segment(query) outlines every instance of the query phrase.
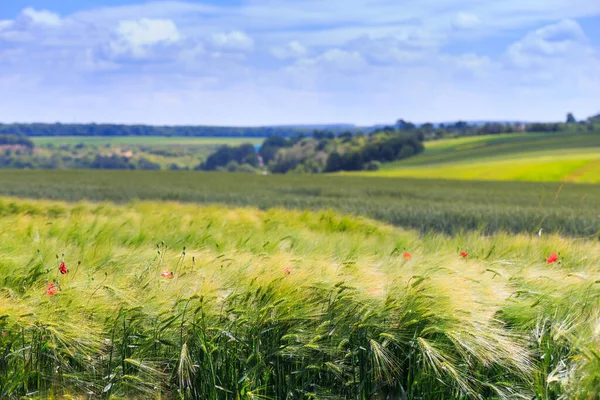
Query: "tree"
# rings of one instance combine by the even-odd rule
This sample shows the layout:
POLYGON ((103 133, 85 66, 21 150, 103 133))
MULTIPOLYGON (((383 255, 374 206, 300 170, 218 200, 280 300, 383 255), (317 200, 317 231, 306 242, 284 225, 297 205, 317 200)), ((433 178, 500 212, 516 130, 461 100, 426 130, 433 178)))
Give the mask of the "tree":
POLYGON ((277 152, 282 148, 287 148, 293 146, 296 140, 284 138, 283 136, 273 135, 267 138, 263 143, 259 150, 259 154, 263 159, 263 163, 267 164, 276 157, 277 152))
POLYGON ((326 163, 325 172, 336 172, 340 170, 342 165, 342 158, 340 154, 338 152, 334 151, 335 152, 330 153, 326 163))
POLYGON ((252 144, 242 144, 242 145, 235 147, 225 145, 220 147, 217 151, 209 156, 203 166, 203 169, 210 171, 215 170, 221 167, 226 167, 231 161, 235 161, 238 164, 248 164, 254 167, 257 167, 259 163, 257 154, 252 144))
POLYGON ((343 143, 347 142, 351 140, 353 136, 353 133, 348 131, 340 133, 338 137, 343 140, 342 141, 343 143))
POLYGON ((396 122, 396 126, 398 130, 412 130, 416 128, 416 125, 410 122, 408 122, 402 119, 400 119, 396 122))
POLYGON ((453 126, 454 129, 460 132, 467 130, 469 126, 467 122, 461 121, 457 121, 453 126))
POLYGON ((568 113, 567 116, 566 123, 571 124, 573 124, 577 122, 573 114, 572 113, 568 113))
POLYGON ((377 161, 369 161, 364 165, 364 169, 368 171, 374 171, 379 170, 381 166, 381 162, 377 161))
POLYGON ((347 153, 342 156, 341 165, 341 169, 345 171, 359 171, 363 169, 363 161, 360 152, 356 151, 352 151, 347 153))

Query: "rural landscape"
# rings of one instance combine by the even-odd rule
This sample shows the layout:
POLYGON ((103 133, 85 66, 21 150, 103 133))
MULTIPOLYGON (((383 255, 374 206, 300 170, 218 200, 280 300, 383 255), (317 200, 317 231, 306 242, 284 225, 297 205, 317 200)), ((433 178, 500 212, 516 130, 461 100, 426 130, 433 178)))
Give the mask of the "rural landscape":
POLYGON ((565 125, 560 131, 462 135, 418 140, 419 133, 390 129, 382 133, 324 133, 260 138, 128 136, 36 137, 17 136, 42 152, 97 151, 176 152, 179 165, 207 164, 201 158, 226 167, 222 172, 166 170, 76 169, 0 169, 0 213, 3 284, 0 344, 2 348, 0 383, 3 397, 178 398, 202 399, 237 398, 400 398, 449 399, 486 398, 525 399, 594 398, 600 394, 599 327, 600 238, 599 131, 565 125), (420 145, 418 153, 381 161, 373 171, 305 172, 303 158, 294 156, 293 150, 322 148, 340 151, 340 159, 376 143, 379 150, 392 141, 420 145), (271 157, 268 165, 248 164, 245 174, 226 157, 247 145, 255 159, 271 157), (283 156, 296 166, 286 174, 273 171, 283 156))
POLYGON ((591 400, 600 398, 600 46, 600 7, 585 1, 456 2, 328 1, 185 0, 179 1, 94 0, 75 2, 6 0, 0 7, 0 360, 0 399, 279 400, 591 400))

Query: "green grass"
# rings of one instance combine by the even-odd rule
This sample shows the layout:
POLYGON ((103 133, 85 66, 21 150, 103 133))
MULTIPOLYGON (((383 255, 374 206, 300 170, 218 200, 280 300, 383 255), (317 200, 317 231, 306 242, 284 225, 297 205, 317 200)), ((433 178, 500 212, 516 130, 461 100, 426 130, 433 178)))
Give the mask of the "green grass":
POLYGON ((148 202, 137 202, 121 205, 16 200, 0 199, 0 397, 7 398, 272 399, 519 399, 596 398, 600 395, 598 349, 599 344, 600 248, 597 243, 544 235, 540 237, 500 234, 485 237, 475 233, 447 236, 406 231, 369 220, 330 212, 242 209, 148 202), (546 264, 550 252, 559 254, 559 263, 546 264), (63 257, 69 272, 61 276, 58 267, 63 257), (52 297, 45 292, 50 282, 58 289, 52 297), (173 280, 161 276, 163 271, 174 272, 173 280), (467 260, 460 256, 461 250, 469 253, 467 260))
POLYGON ((257 207, 264 209, 279 207, 294 209, 335 209, 345 213, 365 216, 396 225, 413 228, 423 232, 434 231, 455 234, 465 230, 474 230, 486 234, 499 231, 537 233, 541 227, 546 231, 572 236, 596 237, 600 231, 600 185, 576 184, 512 182, 453 181, 323 175, 274 175, 264 176, 248 174, 159 171, 21 171, 2 170, 0 174, 0 195, 75 201, 82 200, 127 202, 133 200, 161 200, 257 207))
POLYGON ((421 155, 395 163, 385 164, 380 171, 358 173, 367 176, 403 177, 450 179, 492 180, 542 181, 558 181, 600 183, 600 132, 574 134, 544 134, 538 133, 495 135, 441 140, 426 143, 426 151, 421 155))
POLYGON ((44 146, 51 144, 56 146, 67 145, 76 145, 82 143, 86 145, 145 145, 164 146, 169 145, 173 146, 192 145, 230 145, 234 146, 246 143, 250 143, 254 145, 261 145, 265 138, 222 137, 174 137, 140 136, 109 137, 87 136, 56 136, 54 137, 30 137, 36 146, 44 146))

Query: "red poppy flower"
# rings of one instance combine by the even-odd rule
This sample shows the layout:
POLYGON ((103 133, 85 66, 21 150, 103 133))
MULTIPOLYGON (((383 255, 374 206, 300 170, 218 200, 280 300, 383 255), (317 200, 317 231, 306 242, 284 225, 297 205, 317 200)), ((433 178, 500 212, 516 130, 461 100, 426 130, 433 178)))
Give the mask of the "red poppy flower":
POLYGON ((289 275, 291 274, 291 270, 289 268, 285 268, 284 271, 285 275, 289 275))
POLYGON ((59 268, 60 273, 64 275, 65 273, 66 275, 68 271, 67 269, 64 261, 62 261, 59 268))
POLYGON ((403 254, 404 259, 406 260, 410 260, 412 256, 410 253, 407 252, 403 254))
POLYGON ((468 253, 464 251, 463 252, 462 250, 461 255, 463 258, 467 258, 468 257, 468 253))
POLYGON ((57 291, 57 289, 55 287, 54 283, 50 282, 49 284, 48 282, 46 293, 51 296, 53 296, 57 291))
POLYGON ((550 264, 551 264, 558 261, 559 259, 557 254, 553 253, 547 258, 547 263, 550 264))
POLYGON ((174 276, 173 272, 171 272, 166 270, 161 273, 162 278, 163 277, 165 277, 169 279, 172 279, 174 276))

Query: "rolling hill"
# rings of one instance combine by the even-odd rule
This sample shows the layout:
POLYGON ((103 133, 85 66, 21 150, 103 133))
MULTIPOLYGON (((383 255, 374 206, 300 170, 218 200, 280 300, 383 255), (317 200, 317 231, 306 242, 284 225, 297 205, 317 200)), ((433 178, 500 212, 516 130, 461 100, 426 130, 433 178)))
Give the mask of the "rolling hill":
POLYGON ((450 179, 487 180, 552 181, 581 182, 595 183, 600 182, 600 132, 574 134, 536 133, 510 134, 468 137, 427 142, 425 153, 409 159, 383 165, 380 171, 352 173, 370 176, 404 177, 450 179))

